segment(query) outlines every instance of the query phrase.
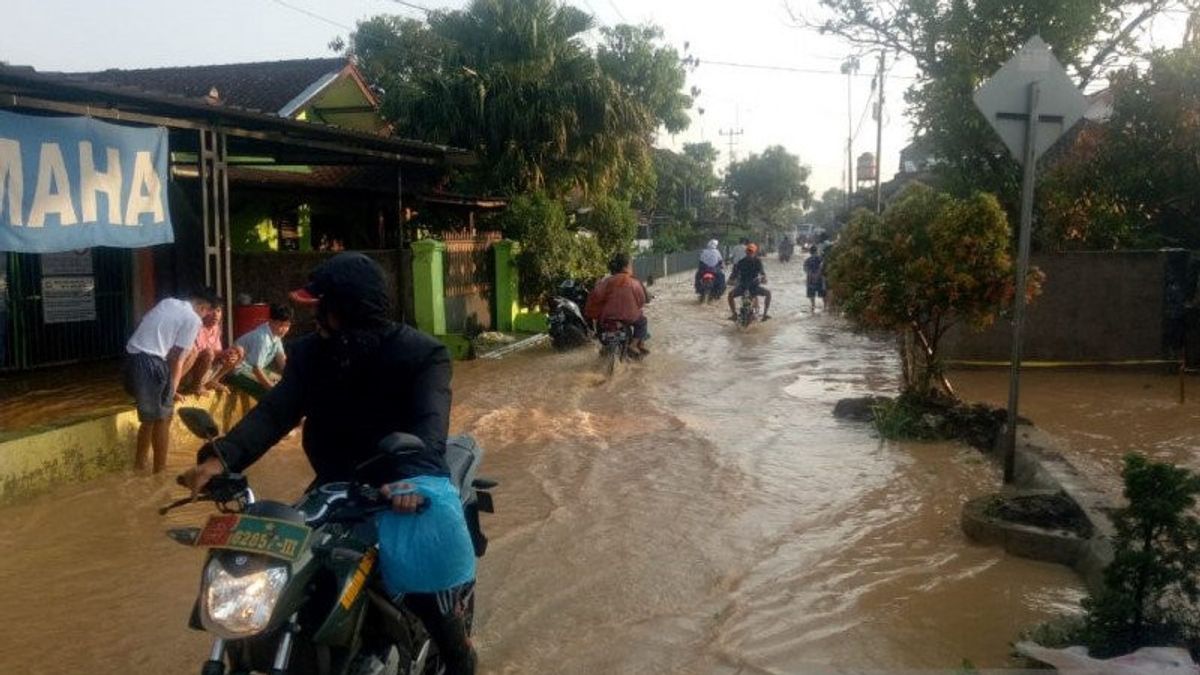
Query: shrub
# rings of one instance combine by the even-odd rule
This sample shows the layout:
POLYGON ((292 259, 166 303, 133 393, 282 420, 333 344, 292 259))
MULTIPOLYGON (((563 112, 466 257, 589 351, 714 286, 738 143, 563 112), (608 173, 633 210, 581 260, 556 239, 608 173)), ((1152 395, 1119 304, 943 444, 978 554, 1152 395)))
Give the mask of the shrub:
POLYGON ((568 228, 566 213, 561 203, 541 192, 515 197, 499 222, 507 236, 519 242, 520 249, 517 255, 522 301, 529 306, 540 306, 541 302, 553 292, 558 283, 565 279, 593 279, 604 274, 606 258, 595 238, 583 235, 568 228))

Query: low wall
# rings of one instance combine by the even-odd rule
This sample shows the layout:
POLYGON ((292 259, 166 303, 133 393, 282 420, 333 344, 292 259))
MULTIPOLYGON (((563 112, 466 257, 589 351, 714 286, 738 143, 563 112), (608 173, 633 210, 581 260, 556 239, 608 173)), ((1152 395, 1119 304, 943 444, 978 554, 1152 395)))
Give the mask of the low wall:
MULTIPOLYGON (((1072 252, 1033 255, 1031 262, 1046 274, 1042 293, 1028 309, 1024 331, 1023 356, 1030 360, 1080 362, 1104 362, 1171 358, 1173 350, 1168 301, 1168 283, 1181 266, 1185 271, 1190 253, 1182 251, 1124 251, 1120 252, 1072 252)), ((980 333, 956 326, 943 340, 943 353, 947 359, 959 360, 1008 361, 1011 349, 1011 323, 1002 320, 980 333)))
MULTIPOLYGON (((0 505, 37 495, 61 484, 85 480, 132 467, 138 424, 136 413, 132 408, 120 412, 106 414, 48 429, 38 429, 25 434, 7 435, 0 443, 0 505)), ((243 394, 208 395, 190 398, 182 405, 202 407, 210 412, 223 430, 233 425, 249 408, 249 399, 243 394)), ((172 448, 196 446, 198 442, 176 418, 172 426, 172 448)))

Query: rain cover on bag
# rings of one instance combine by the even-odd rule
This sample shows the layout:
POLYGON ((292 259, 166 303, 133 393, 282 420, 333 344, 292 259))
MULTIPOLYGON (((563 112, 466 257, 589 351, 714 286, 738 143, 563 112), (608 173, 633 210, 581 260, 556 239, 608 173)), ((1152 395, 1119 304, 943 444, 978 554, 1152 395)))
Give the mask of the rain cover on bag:
POLYGON ((407 514, 387 511, 376 516, 382 576, 385 587, 391 597, 406 593, 431 593, 449 589, 473 580, 475 576, 475 553, 465 520, 459 493, 446 476, 419 476, 404 480, 426 499, 428 506, 418 513, 407 514))

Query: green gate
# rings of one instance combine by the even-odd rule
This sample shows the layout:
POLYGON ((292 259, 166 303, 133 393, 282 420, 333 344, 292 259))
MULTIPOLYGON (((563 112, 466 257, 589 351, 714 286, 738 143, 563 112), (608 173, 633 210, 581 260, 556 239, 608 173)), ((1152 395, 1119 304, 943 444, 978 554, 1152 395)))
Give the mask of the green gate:
POLYGON ((92 274, 80 274, 67 270, 63 276, 48 276, 44 284, 42 259, 38 254, 0 253, 0 370, 20 370, 53 365, 95 360, 119 356, 130 333, 132 294, 132 255, 129 249, 95 248, 90 250, 92 274), (82 318, 90 314, 86 292, 80 291, 70 298, 73 289, 90 287, 94 300, 94 317, 82 318), (60 294, 65 290, 68 295, 65 303, 58 299, 44 297, 44 291, 49 289, 60 294), (7 284, 7 301, 2 292, 7 284))

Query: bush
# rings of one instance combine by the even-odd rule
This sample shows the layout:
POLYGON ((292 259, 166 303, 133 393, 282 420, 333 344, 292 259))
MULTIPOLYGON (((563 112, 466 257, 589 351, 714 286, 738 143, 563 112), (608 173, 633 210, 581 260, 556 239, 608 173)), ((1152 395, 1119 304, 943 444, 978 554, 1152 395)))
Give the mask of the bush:
POLYGON ((600 197, 595 199, 591 210, 581 217, 579 223, 581 227, 593 233, 605 261, 618 252, 630 253, 637 233, 637 213, 628 202, 611 197, 600 197))
POLYGON ((606 258, 595 238, 583 235, 568 228, 566 213, 561 203, 539 192, 514 198, 500 219, 500 225, 507 236, 519 242, 520 249, 517 255, 522 300, 526 305, 536 307, 553 292, 559 282, 568 278, 589 280, 604 275, 606 258))
POLYGON ((1194 650, 1200 646, 1200 627, 1196 620, 1200 591, 1198 587, 1200 564, 1200 523, 1191 512, 1200 493, 1200 476, 1169 464, 1150 461, 1138 454, 1126 456, 1123 474, 1128 505, 1115 513, 1113 520, 1116 530, 1113 561, 1105 571, 1105 589, 1098 594, 1083 601, 1087 612, 1086 633, 1089 646, 1099 657, 1124 654, 1145 646, 1189 646, 1194 650))

